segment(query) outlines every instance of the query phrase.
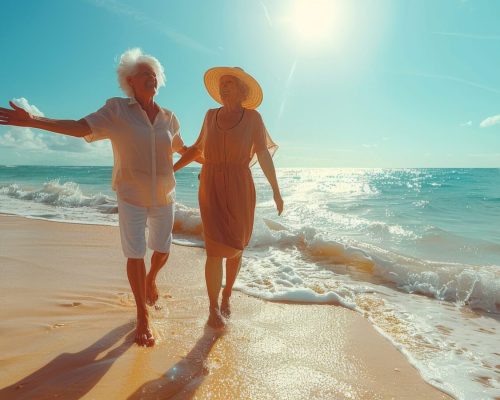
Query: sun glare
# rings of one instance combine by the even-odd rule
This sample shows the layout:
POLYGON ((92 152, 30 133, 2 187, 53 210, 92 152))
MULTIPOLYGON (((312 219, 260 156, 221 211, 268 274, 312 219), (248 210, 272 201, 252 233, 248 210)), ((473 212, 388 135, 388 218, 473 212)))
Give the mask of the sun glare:
POLYGON ((291 21, 292 27, 298 37, 298 39, 306 44, 313 44, 318 42, 322 42, 330 38, 333 32, 335 16, 335 2, 331 0, 297 0, 294 4, 291 16, 291 21))

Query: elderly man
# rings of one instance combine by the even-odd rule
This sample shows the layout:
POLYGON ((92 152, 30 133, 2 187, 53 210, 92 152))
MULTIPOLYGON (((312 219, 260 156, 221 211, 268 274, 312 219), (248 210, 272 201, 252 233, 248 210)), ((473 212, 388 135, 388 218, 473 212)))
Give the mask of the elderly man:
POLYGON ((146 304, 154 305, 159 297, 155 282, 157 274, 167 261, 170 249, 174 214, 173 193, 175 186, 172 157, 174 152, 184 153, 185 147, 179 132, 179 123, 172 112, 159 106, 154 100, 159 86, 164 86, 165 78, 163 67, 156 58, 142 53, 139 48, 126 51, 121 57, 117 71, 119 84, 128 98, 110 98, 102 108, 80 120, 56 120, 34 116, 10 102, 12 109, 0 108, 0 124, 37 128, 75 137, 83 137, 89 142, 105 139, 111 140, 114 157, 112 185, 117 194, 120 232, 123 252, 127 260, 127 274, 137 307, 137 326, 135 340, 139 346, 154 346, 155 340, 149 326, 149 316, 146 304), (145 231, 146 223, 149 229, 148 246, 153 252, 150 271, 147 275, 144 260, 146 249, 145 231))

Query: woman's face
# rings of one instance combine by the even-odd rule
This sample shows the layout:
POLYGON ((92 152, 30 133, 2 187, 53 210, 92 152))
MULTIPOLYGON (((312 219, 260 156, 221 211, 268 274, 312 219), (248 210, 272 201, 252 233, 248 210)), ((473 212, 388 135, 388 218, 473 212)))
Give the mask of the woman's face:
POLYGON ((236 77, 229 75, 225 75, 220 78, 219 85, 219 92, 222 100, 224 104, 230 103, 234 103, 241 104, 244 99, 244 95, 242 89, 238 80, 236 77))
POLYGON ((127 80, 129 84, 132 88, 136 97, 153 97, 156 93, 158 84, 155 71, 150 65, 146 64, 139 64, 134 75, 128 77, 127 80))

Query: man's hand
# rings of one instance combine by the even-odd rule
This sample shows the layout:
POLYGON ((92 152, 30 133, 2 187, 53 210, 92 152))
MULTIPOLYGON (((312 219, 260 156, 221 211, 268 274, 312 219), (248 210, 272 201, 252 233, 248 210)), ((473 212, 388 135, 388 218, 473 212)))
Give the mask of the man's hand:
POLYGON ((33 116, 22 108, 19 107, 10 101, 9 103, 12 109, 0 108, 0 125, 8 125, 25 127, 30 125, 33 120, 33 116))

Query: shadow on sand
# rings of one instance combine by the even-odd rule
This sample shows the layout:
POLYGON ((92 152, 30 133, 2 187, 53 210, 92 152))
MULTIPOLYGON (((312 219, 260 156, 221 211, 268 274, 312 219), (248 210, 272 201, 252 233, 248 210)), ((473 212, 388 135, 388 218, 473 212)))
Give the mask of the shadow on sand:
POLYGON ((133 343, 135 323, 127 323, 114 329, 82 351, 75 353, 63 353, 36 371, 15 383, 0 390, 0 399, 30 399, 59 398, 67 400, 74 400, 79 399, 89 392, 100 380, 110 368, 116 359, 122 355, 133 343), (115 345, 124 335, 128 335, 124 342, 97 360, 99 355, 115 345))
POLYGON ((174 365, 159 378, 145 383, 134 393, 127 400, 176 399, 187 399, 191 398, 195 390, 202 382, 204 378, 208 373, 205 361, 218 338, 222 336, 223 332, 215 330, 205 325, 204 335, 197 342, 191 351, 180 361, 174 365))

